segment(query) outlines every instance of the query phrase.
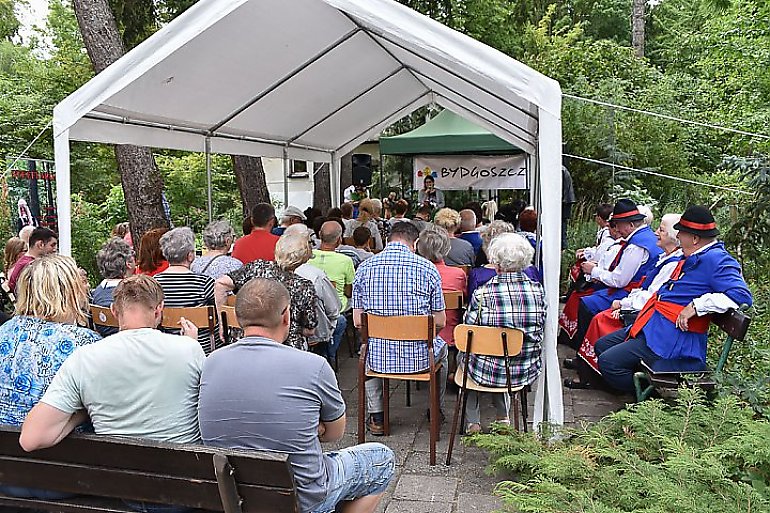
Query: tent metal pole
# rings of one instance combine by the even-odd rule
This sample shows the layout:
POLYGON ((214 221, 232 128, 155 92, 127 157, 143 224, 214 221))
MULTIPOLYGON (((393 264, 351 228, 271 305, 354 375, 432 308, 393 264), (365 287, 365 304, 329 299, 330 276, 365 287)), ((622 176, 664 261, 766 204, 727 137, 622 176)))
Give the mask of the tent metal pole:
POLYGON ((287 142, 291 144, 305 135, 312 130, 325 122, 332 117, 352 104, 365 95, 391 79, 406 69, 404 66, 400 66, 385 77, 354 96, 346 102, 315 122, 298 134, 290 138, 287 142))
POLYGON ((54 137, 54 147, 56 166, 55 170, 56 176, 56 197, 58 230, 59 242, 59 253, 70 257, 72 253, 71 212, 71 187, 70 164, 70 149, 69 130, 64 130, 59 135, 54 137))
POLYGON ((409 101, 402 107, 396 110, 392 113, 388 115, 383 119, 372 125, 343 144, 336 148, 335 152, 339 152, 346 147, 366 134, 367 134, 375 128, 389 120, 393 116, 415 103, 419 101, 426 96, 433 94, 429 92, 423 92, 418 96, 409 101))
POLYGON ((340 182, 341 162, 336 152, 330 154, 331 158, 330 167, 330 177, 331 203, 332 207, 339 207, 340 203, 340 182))
POLYGON ((210 133, 216 131, 278 88, 314 63, 321 59, 340 45, 349 40, 361 30, 360 28, 355 28, 338 39, 309 59, 291 71, 275 82, 269 87, 241 106, 209 129, 210 133))
POLYGON ((384 197, 384 156, 380 151, 379 156, 379 165, 380 181, 379 194, 381 201, 384 197))
POLYGON ((212 190, 212 169, 211 146, 211 141, 209 137, 206 137, 205 142, 206 178, 207 176, 207 203, 208 219, 209 223, 213 221, 213 213, 212 190))
POLYGON ((283 209, 287 208, 289 204, 289 191, 288 178, 290 169, 289 166, 289 162, 288 147, 284 147, 283 154, 283 165, 284 169, 283 178, 283 194, 284 202, 283 209))
MULTIPOLYGON (((87 119, 100 122, 151 128, 155 129, 207 137, 226 140, 251 142, 282 147, 286 145, 286 141, 277 140, 241 135, 234 135, 219 133, 211 133, 206 130, 175 125, 171 125, 139 120, 135 120, 125 117, 118 118, 114 117, 108 117, 101 115, 94 115, 94 113, 85 115, 82 119, 87 119)), ((322 153, 326 155, 330 149, 301 144, 294 143, 289 145, 292 148, 322 153)))
MULTIPOLYGON (((525 108, 518 105, 498 94, 480 87, 471 80, 448 67, 426 58, 425 56, 414 50, 393 40, 388 34, 374 30, 370 27, 367 27, 366 31, 379 37, 398 48, 425 62, 458 79, 477 89, 483 89, 492 96, 511 107, 533 118, 537 119, 537 113, 530 112, 525 108)), ((416 71, 412 66, 407 66, 409 70, 416 71)))

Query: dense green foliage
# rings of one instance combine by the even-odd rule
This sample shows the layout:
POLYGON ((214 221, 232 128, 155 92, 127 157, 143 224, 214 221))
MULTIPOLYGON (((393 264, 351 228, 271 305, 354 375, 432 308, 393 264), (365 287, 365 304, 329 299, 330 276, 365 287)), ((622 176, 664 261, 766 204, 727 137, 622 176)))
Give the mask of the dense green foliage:
POLYGON ((766 487, 770 474, 770 422, 753 420, 753 412, 731 396, 721 397, 713 406, 706 403, 701 391, 682 389, 675 406, 669 407, 657 400, 651 400, 610 415, 598 423, 567 433, 561 441, 545 443, 533 435, 508 431, 472 437, 469 442, 490 451, 493 469, 515 475, 515 480, 501 482, 496 489, 506 504, 505 511, 555 513, 669 513, 731 513, 768 511, 770 507, 770 490, 766 487))

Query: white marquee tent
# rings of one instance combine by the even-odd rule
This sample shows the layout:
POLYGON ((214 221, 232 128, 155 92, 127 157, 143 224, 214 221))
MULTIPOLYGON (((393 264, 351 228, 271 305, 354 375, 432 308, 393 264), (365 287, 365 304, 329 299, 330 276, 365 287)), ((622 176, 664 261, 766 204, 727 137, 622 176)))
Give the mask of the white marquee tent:
POLYGON ((543 358, 545 371, 537 387, 534 421, 563 422, 562 396, 556 348, 561 210, 561 92, 558 83, 501 53, 390 0, 202 0, 56 106, 54 124, 60 247, 63 254, 71 252, 70 165, 70 140, 139 145, 150 147, 328 162, 332 165, 331 191, 339 191, 339 158, 416 108, 434 102, 478 124, 530 154, 532 197, 540 216, 548 313, 543 358))

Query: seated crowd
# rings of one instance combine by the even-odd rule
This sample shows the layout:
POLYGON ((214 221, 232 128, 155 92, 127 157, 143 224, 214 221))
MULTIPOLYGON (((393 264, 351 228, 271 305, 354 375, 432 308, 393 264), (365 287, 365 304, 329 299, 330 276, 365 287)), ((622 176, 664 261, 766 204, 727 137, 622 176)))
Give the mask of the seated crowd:
POLYGON ((691 206, 682 215, 670 213, 663 215, 656 231, 651 228, 652 212, 627 199, 621 199, 614 206, 600 205, 596 211, 597 231, 596 245, 577 251, 577 261, 570 274, 572 282, 559 322, 560 330, 559 341, 576 349, 576 358, 565 359, 564 367, 577 370, 578 379, 567 378, 564 383, 567 388, 587 388, 593 386, 606 386, 615 391, 630 393, 635 390, 633 377, 641 362, 651 365, 660 360, 669 360, 673 367, 705 369, 708 330, 712 314, 717 314, 746 305, 751 306, 753 299, 742 276, 740 265, 717 239, 719 233, 713 214, 704 206, 691 206))
MULTIPOLYGON (((421 205, 410 220, 407 201, 391 199, 384 219, 382 201, 363 198, 323 214, 316 209, 285 208, 279 226, 272 204, 256 204, 238 240, 227 221, 213 221, 203 232, 204 256, 196 256, 195 234, 187 227, 150 230, 141 237, 136 256, 128 233, 109 239, 95 257, 103 279, 92 291, 72 258, 56 255, 56 234, 45 228, 32 229, 28 242, 15 237, 6 244, 5 271, 15 299, 15 314, 0 327, 0 415, 4 424, 22 427, 20 443, 28 451, 51 446, 89 421, 95 432, 162 441, 289 453, 303 512, 331 512, 342 502, 346 511, 374 512, 394 473, 394 453, 383 444, 368 443, 329 453, 322 452, 321 442, 340 440, 346 427, 346 409, 332 365, 349 324, 361 328, 363 313, 384 316, 432 315, 438 332, 432 344, 435 361, 440 364, 437 394, 443 420, 446 385, 458 367, 479 385, 496 388, 530 386, 540 377, 546 302, 537 250, 537 214, 532 208, 487 208, 473 202, 460 211, 421 205), (507 358, 457 353, 453 329, 460 324, 520 329, 524 337, 521 352, 507 358), (159 330, 165 307, 214 307, 220 311, 233 303, 239 326, 236 334, 200 328, 183 318, 176 329, 159 330), (111 309, 119 328, 97 326, 99 333, 87 328, 89 303, 111 309), (443 294, 460 292, 467 308, 448 307, 443 294)), ((709 210, 692 206, 683 215, 666 214, 655 232, 633 201, 598 207, 596 246, 580 250, 567 303, 560 318, 562 341, 573 344, 578 356, 565 363, 580 371, 580 378, 567 380, 566 387, 588 387, 598 372, 615 390, 628 391, 640 360, 692 358, 704 361, 709 314, 752 303, 738 264, 725 250, 709 210), (639 312, 634 322, 628 312, 639 312)), ((353 329, 352 346, 367 342, 367 368, 378 373, 406 374, 426 371, 430 362, 425 341, 357 340, 353 329)), ((383 380, 374 377, 365 382, 367 429, 374 435, 384 435, 383 380)), ((480 393, 469 392, 465 433, 481 433, 480 393)), ((511 406, 508 394, 493 394, 497 422, 510 423, 511 406)), ((22 496, 40 496, 45 490, 7 489, 0 490, 22 496)))

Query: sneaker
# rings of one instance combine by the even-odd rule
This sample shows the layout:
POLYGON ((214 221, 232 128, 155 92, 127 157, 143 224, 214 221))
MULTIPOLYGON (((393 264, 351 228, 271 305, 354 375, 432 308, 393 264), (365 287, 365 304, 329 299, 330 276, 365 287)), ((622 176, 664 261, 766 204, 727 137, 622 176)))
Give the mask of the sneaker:
POLYGON ((466 427, 465 434, 467 435, 471 435, 478 434, 482 432, 482 428, 480 424, 476 423, 469 423, 466 427))
POLYGON ((367 422, 367 427, 370 433, 374 436, 384 436, 384 424, 381 422, 377 422, 374 417, 370 416, 367 422))

